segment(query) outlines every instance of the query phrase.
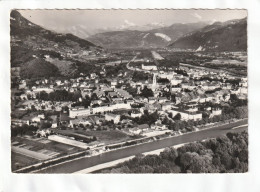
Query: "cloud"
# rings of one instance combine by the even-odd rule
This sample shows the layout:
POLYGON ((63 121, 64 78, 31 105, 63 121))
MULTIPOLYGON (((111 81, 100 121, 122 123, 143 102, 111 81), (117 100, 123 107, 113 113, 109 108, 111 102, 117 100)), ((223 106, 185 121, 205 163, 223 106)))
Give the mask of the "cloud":
POLYGON ((123 20, 125 21, 123 22, 129 26, 135 26, 135 24, 127 20, 123 20))
POLYGON ((122 30, 130 28, 136 26, 136 24, 125 19, 124 22, 124 24, 123 24, 118 27, 117 28, 117 29, 122 30))

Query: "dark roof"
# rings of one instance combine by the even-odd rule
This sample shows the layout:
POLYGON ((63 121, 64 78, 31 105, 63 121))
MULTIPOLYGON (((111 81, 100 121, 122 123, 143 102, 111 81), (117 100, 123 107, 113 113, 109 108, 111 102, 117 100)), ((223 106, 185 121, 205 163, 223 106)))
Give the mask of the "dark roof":
POLYGON ((63 113, 61 114, 60 115, 60 121, 70 121, 70 116, 69 118, 68 114, 63 113))

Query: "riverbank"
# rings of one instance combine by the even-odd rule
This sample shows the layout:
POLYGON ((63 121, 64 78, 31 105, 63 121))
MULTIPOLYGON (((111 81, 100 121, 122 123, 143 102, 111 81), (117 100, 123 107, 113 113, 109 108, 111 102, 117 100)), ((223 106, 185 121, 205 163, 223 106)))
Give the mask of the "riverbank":
POLYGON ((238 122, 227 124, 220 126, 189 133, 177 136, 154 141, 154 142, 145 143, 138 145, 131 146, 121 149, 113 150, 94 156, 89 157, 85 157, 67 162, 62 163, 58 165, 54 165, 50 167, 34 172, 39 173, 72 173, 88 168, 101 164, 106 163, 120 159, 125 158, 139 154, 164 148, 175 145, 192 142, 196 141, 200 141, 205 139, 218 137, 223 135, 229 132, 239 132, 245 130, 247 130, 247 126, 248 120, 242 120, 238 122), (236 129, 231 128, 242 125, 244 126, 236 129))
MULTIPOLYGON (((122 163, 135 157, 136 156, 132 156, 124 158, 109 162, 101 164, 88 168, 75 172, 75 173, 84 174, 91 173, 104 169, 109 168, 115 166, 120 163, 122 163)), ((165 151, 165 148, 161 148, 161 149, 156 150, 143 153, 143 155, 159 155, 164 149, 165 151)), ((172 146, 170 147, 178 148, 185 145, 185 142, 184 144, 174 145, 176 146, 172 146)))

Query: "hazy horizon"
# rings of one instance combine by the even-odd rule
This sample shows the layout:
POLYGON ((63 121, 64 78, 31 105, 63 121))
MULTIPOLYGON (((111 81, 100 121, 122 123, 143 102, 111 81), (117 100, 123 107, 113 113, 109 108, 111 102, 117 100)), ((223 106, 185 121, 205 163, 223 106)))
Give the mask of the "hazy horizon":
POLYGON ((147 26, 143 29, 156 28, 165 26, 169 26, 175 23, 188 23, 205 22, 212 23, 218 21, 223 22, 229 20, 245 18, 247 15, 247 10, 242 9, 228 10, 213 9, 211 10, 187 9, 185 10, 18 10, 23 16, 32 22, 48 29, 63 33, 72 33, 82 37, 86 37, 93 34, 104 31, 131 29, 141 29, 140 26, 147 26))

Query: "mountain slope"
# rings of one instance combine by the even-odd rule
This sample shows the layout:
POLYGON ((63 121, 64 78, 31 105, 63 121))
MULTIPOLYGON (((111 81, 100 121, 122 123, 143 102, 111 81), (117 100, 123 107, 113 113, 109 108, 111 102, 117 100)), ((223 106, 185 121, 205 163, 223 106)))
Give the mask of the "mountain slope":
POLYGON ((100 50, 101 48, 96 46, 92 43, 86 40, 77 37, 71 34, 61 34, 50 31, 43 28, 33 23, 26 19, 17 11, 13 10, 10 16, 10 24, 11 46, 11 67, 21 67, 21 77, 29 78, 32 77, 43 77, 47 75, 46 71, 52 71, 48 74, 53 75, 74 75, 72 74, 68 74, 67 71, 72 71, 73 73, 76 71, 75 66, 71 60, 74 60, 70 56, 69 61, 65 61, 68 59, 68 54, 72 54, 89 50, 96 51, 100 50), (47 61, 46 57, 54 59, 52 60, 50 59, 47 61), (56 63, 57 59, 63 62, 57 62, 56 63), (49 62, 51 61, 55 61, 55 63, 49 62))
POLYGON ((168 44, 182 36, 195 30, 197 30, 207 25, 204 23, 192 23, 188 24, 174 24, 170 26, 144 31, 134 30, 116 31, 101 33, 91 36, 86 39, 96 44, 106 48, 154 48, 167 46, 168 44))
POLYGON ((168 46, 171 48, 184 49, 191 49, 201 51, 247 51, 247 22, 246 18, 238 20, 233 20, 221 23, 222 22, 217 22, 207 26, 201 29, 178 39, 168 46))

